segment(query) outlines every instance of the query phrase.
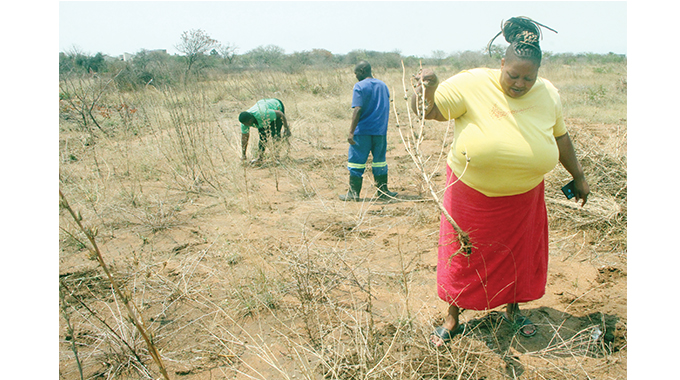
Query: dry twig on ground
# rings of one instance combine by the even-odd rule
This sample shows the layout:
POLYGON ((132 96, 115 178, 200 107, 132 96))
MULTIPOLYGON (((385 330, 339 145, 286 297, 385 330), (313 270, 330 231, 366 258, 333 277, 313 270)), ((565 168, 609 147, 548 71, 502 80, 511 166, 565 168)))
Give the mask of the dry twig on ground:
POLYGON ((127 310, 128 316, 143 338, 152 357, 158 366, 161 373, 166 380, 170 380, 159 352, 147 332, 148 330, 142 318, 140 317, 141 313, 135 304, 130 301, 122 292, 103 258, 95 239, 97 232, 96 228, 86 228, 82 223, 82 216, 74 211, 71 207, 60 189, 59 193, 60 197, 60 206, 67 210, 75 222, 78 228, 86 237, 90 244, 89 246, 84 244, 97 260, 99 265, 104 271, 115 293, 122 301, 127 310))

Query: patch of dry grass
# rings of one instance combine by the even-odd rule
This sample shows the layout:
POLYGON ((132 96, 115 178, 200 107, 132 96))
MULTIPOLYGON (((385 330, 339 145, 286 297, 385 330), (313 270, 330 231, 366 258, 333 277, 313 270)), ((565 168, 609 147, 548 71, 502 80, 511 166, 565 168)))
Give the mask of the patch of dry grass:
MULTIPOLYGON (((412 198, 405 202, 384 203, 374 200, 371 177, 364 181, 363 203, 342 203, 336 197, 346 189, 346 135, 351 114, 349 105, 354 77, 349 69, 295 73, 248 72, 167 89, 148 88, 132 93, 106 88, 92 112, 100 127, 78 121, 78 111, 64 105, 60 111, 60 188, 89 227, 97 229, 101 250, 126 297, 137 306, 171 378, 340 379, 499 379, 503 378, 570 379, 625 374, 625 343, 614 350, 600 350, 603 340, 589 340, 596 328, 611 331, 612 322, 549 310, 540 326, 544 334, 532 347, 497 323, 484 328, 482 315, 472 314, 466 317, 476 329, 439 351, 426 343, 432 328, 440 323, 442 307, 434 298, 434 270, 439 214, 395 129, 392 114, 388 142, 391 187, 412 198), (283 99, 294 136, 262 167, 243 167, 239 161, 240 135, 236 115, 263 96, 283 99)), ((546 177, 552 244, 570 252, 577 241, 568 236, 584 236, 582 253, 592 265, 626 263, 626 139, 624 67, 546 67, 544 74, 561 89, 569 129, 593 192, 585 209, 565 200, 559 191, 569 175, 559 168, 546 177)), ((84 244, 62 232, 60 244, 60 277, 69 290, 61 299, 60 340, 60 376, 68 380, 82 377, 157 378, 150 353, 123 311, 123 301, 112 292, 96 262, 88 259, 84 244)), ((439 192, 443 186, 442 157, 451 137, 444 123, 427 122, 422 144, 426 168, 439 192)), ((387 70, 375 73, 389 85, 399 117, 406 117, 401 70, 387 70)), ((73 81, 69 91, 101 89, 104 83, 73 81)), ((60 228, 69 229, 68 215, 60 211, 60 228)))

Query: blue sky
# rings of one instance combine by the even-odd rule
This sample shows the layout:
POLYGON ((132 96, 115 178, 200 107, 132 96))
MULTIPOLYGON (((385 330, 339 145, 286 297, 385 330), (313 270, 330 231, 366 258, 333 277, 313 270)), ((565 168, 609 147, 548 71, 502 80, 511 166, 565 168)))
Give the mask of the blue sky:
POLYGON ((545 51, 578 53, 583 52, 627 54, 627 2, 615 1, 588 2, 566 1, 485 1, 465 2, 443 1, 385 1, 365 2, 343 1, 213 1, 204 2, 166 1, 135 2, 106 1, 59 2, 59 51, 66 51, 75 47, 88 54, 102 53, 115 56, 124 53, 135 53, 143 49, 165 49, 172 55, 183 31, 201 29, 220 42, 237 46, 239 55, 260 46, 272 44, 282 47, 288 53, 323 48, 335 54, 343 54, 356 49, 374 50, 383 52, 398 51, 405 55, 430 56, 434 50, 449 52, 483 49, 488 41, 499 31, 502 20, 515 16, 527 16, 558 31, 558 35, 545 30, 542 46, 545 51))

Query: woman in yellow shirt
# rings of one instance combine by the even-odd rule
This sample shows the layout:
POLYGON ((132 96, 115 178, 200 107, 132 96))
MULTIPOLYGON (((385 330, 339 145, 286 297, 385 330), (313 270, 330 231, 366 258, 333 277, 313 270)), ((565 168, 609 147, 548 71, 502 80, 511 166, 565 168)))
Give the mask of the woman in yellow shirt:
POLYGON ((434 72, 425 68, 418 78, 421 83, 412 99, 412 108, 425 113, 425 118, 440 121, 455 120, 453 141, 447 159, 447 186, 443 200, 444 206, 459 226, 469 235, 472 248, 469 255, 458 254, 460 249, 454 230, 445 218, 441 219, 437 273, 438 296, 450 305, 444 323, 432 336, 432 345, 439 346, 465 330, 458 317, 460 309, 487 310, 506 304, 504 317, 523 337, 536 334, 536 326, 519 312, 519 303, 540 299, 545 292, 548 258, 548 229, 543 177, 560 162, 574 178, 575 198, 585 204, 589 193, 589 187, 575 153, 564 123, 558 91, 549 81, 538 76, 542 54, 538 40, 540 36, 539 24, 523 17, 514 17, 503 24, 502 32, 509 46, 502 61, 500 70, 481 68, 463 71, 440 84, 434 72), (420 105, 423 86, 426 108, 420 105))

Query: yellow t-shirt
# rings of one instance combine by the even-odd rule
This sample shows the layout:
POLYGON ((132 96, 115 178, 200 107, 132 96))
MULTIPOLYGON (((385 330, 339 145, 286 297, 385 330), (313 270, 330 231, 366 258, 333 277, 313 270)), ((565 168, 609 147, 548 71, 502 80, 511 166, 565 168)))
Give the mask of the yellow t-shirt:
POLYGON ((538 78, 529 92, 519 98, 512 98, 505 95, 500 84, 500 70, 479 68, 461 72, 441 83, 435 94, 435 103, 440 111, 448 120, 455 119, 453 140, 447 161, 453 171, 464 183, 488 196, 506 196, 524 193, 539 185, 545 175, 558 164, 559 153, 555 138, 567 133, 562 114, 562 107, 557 89, 546 79, 538 78), (470 161, 463 175, 467 157, 470 161))

